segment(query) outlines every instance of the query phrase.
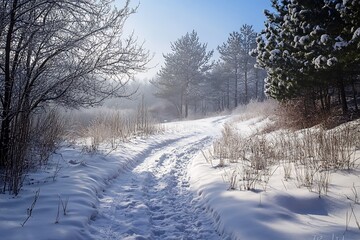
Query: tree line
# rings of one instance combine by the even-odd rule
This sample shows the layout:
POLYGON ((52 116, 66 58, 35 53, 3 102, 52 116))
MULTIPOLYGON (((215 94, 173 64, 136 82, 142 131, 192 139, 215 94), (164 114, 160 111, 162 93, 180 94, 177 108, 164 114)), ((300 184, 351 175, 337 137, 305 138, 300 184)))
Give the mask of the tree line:
POLYGON ((196 31, 189 32, 171 44, 171 52, 164 54, 164 64, 159 71, 157 75, 151 82, 157 89, 156 96, 168 100, 176 110, 180 118, 184 118, 188 117, 190 112, 195 114, 204 113, 211 111, 220 111, 229 110, 235 108, 240 104, 246 104, 252 99, 256 99, 260 100, 264 99, 263 86, 264 71, 255 67, 255 58, 248 53, 256 47, 256 40, 257 34, 251 25, 244 24, 240 29, 229 34, 227 41, 217 47, 220 57, 216 62, 211 60, 214 50, 207 51, 207 43, 201 43, 196 31))
POLYGON ((238 104, 246 104, 251 99, 264 99, 263 91, 270 97, 288 104, 292 110, 300 112, 304 117, 309 118, 325 115, 340 114, 348 119, 359 115, 359 104, 360 78, 359 70, 360 52, 360 0, 306 0, 302 1, 294 0, 272 0, 273 12, 265 10, 266 19, 264 28, 258 35, 250 25, 243 25, 240 30, 230 33, 228 40, 216 48, 221 58, 215 62, 210 61, 214 50, 206 51, 206 43, 200 43, 198 35, 195 31, 186 34, 171 44, 171 52, 164 55, 165 62, 157 76, 152 82, 157 88, 157 96, 166 99, 171 102, 180 117, 187 117, 190 109, 194 112, 210 110, 219 111, 236 108, 238 104))

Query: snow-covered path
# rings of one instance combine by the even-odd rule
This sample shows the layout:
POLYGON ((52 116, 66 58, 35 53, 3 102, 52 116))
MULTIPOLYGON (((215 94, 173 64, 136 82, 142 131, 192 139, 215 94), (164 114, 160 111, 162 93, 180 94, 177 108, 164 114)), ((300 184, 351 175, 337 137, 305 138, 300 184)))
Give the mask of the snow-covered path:
POLYGON ((221 239, 215 230, 212 218, 206 213, 195 197, 194 193, 190 191, 187 173, 187 167, 193 157, 202 149, 211 143, 212 138, 209 134, 209 128, 202 128, 207 131, 189 131, 187 135, 180 137, 154 149, 134 168, 123 173, 111 183, 108 189, 101 194, 98 214, 91 224, 92 235, 97 239, 221 239))

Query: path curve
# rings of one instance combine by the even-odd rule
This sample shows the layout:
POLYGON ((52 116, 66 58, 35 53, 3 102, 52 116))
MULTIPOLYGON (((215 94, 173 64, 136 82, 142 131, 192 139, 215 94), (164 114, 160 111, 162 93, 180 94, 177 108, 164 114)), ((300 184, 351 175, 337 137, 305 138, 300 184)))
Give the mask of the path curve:
POLYGON ((187 173, 187 167, 193 157, 202 149, 211 143, 213 137, 197 132, 167 143, 158 149, 154 149, 135 167, 123 173, 99 196, 100 202, 98 209, 98 214, 91 223, 90 229, 95 239, 220 239, 215 229, 213 220, 190 190, 187 173))

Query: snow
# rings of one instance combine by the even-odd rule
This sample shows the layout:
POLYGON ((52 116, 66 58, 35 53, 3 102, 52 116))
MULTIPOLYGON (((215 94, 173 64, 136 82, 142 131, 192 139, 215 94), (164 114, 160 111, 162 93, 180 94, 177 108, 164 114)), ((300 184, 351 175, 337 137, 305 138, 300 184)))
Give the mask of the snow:
POLYGON ((360 27, 356 29, 353 34, 352 40, 356 40, 355 39, 360 37, 360 27))
MULTIPOLYGON (((64 145, 52 158, 49 165, 36 172, 29 173, 20 194, 16 197, 5 194, 0 194, 0 225, 1 239, 11 240, 16 239, 38 240, 47 239, 360 239, 360 233, 353 216, 348 225, 348 231, 345 231, 346 215, 349 211, 351 202, 346 196, 352 197, 354 187, 360 192, 359 178, 360 169, 356 168, 350 171, 339 171, 331 174, 331 185, 328 195, 319 198, 318 194, 296 186, 294 179, 283 181, 283 169, 275 166, 275 171, 268 184, 252 191, 229 191, 229 176, 235 165, 217 168, 208 162, 206 157, 213 141, 218 138, 225 122, 231 123, 245 137, 250 137, 272 123, 271 118, 251 114, 244 118, 240 116, 225 116, 164 124, 165 132, 149 137, 137 137, 112 150, 107 144, 103 144, 98 152, 88 154, 81 145, 64 145), (40 189, 39 197, 35 204, 29 220, 21 226, 27 216, 27 209, 33 204, 35 192, 40 189), (68 203, 65 213, 62 205, 68 198, 68 203)), ((353 206, 356 217, 360 219, 360 207, 357 203, 353 206)))
POLYGON ((341 36, 339 36, 335 38, 336 41, 334 45, 334 50, 341 50, 343 48, 348 46, 349 44, 348 42, 344 40, 341 36))
POLYGON ((272 61, 276 60, 276 59, 281 53, 282 52, 278 49, 274 49, 270 51, 270 55, 269 59, 272 61))
POLYGON ((325 56, 321 55, 317 56, 319 57, 313 59, 313 64, 314 64, 316 68, 321 68, 323 65, 327 60, 325 56))
POLYGON ((290 54, 288 50, 284 50, 283 53, 282 57, 283 55, 283 59, 284 58, 288 57, 290 54))
POLYGON ((336 57, 332 57, 327 60, 327 65, 330 67, 334 65, 338 62, 338 59, 336 57))
POLYGON ((299 42, 301 45, 305 45, 309 40, 309 36, 307 35, 303 36, 301 36, 299 40, 299 42))
POLYGON ((343 4, 339 3, 337 3, 335 7, 336 10, 340 11, 344 8, 343 4))
POLYGON ((322 44, 326 44, 329 40, 329 35, 328 34, 325 34, 321 35, 321 36, 320 40, 322 44))
POLYGON ((296 43, 299 42, 300 38, 301 37, 297 35, 295 36, 293 41, 296 43))
POLYGON ((314 29, 310 34, 310 36, 314 36, 320 34, 321 32, 325 32, 323 31, 325 30, 318 25, 317 24, 314 28, 314 29))
MULTIPOLYGON (((217 221, 217 229, 220 234, 230 233, 231 239, 360 239, 360 232, 354 220, 348 225, 348 231, 344 231, 346 227, 345 218, 351 208, 352 201, 346 198, 352 195, 351 190, 353 185, 360 191, 359 176, 359 169, 348 172, 335 172, 331 174, 331 189, 327 196, 319 198, 317 194, 309 191, 305 188, 298 188, 292 180, 283 181, 283 170, 277 166, 273 168, 274 172, 267 185, 259 186, 255 191, 224 191, 229 185, 229 175, 237 166, 229 166, 225 168, 216 168, 209 166, 202 154, 198 154, 190 166, 191 186, 202 198, 204 203, 217 221)), ((268 124, 268 119, 254 118, 237 124, 238 131, 248 136, 260 130, 268 124)), ((360 214, 360 207, 355 203, 356 214, 358 219, 360 214)))

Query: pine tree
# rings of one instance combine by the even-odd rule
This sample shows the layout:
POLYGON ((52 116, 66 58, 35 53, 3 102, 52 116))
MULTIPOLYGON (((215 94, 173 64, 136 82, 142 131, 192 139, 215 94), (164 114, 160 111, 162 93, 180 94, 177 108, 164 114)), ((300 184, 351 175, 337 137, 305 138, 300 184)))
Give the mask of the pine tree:
POLYGON ((214 66, 210 74, 208 74, 208 80, 207 82, 209 86, 209 91, 206 98, 210 98, 210 102, 211 100, 215 106, 214 109, 216 111, 222 111, 226 109, 230 109, 230 95, 232 94, 232 90, 230 85, 232 76, 231 72, 228 65, 221 61, 218 61, 214 66))
POLYGON ((244 75, 244 104, 248 103, 249 99, 248 84, 249 80, 249 76, 250 70, 254 69, 255 59, 255 58, 250 55, 250 53, 256 46, 256 37, 257 35, 253 29, 254 28, 250 25, 244 24, 240 29, 240 33, 241 55, 241 61, 240 66, 242 71, 244 75))
POLYGON ((196 106, 196 101, 198 97, 201 86, 201 82, 204 81, 205 73, 211 69, 212 65, 210 60, 213 54, 213 51, 206 52, 207 44, 199 42, 199 38, 196 32, 192 31, 191 33, 188 33, 173 43, 171 43, 171 48, 172 52, 164 55, 165 62, 158 73, 156 78, 151 82, 158 88, 157 96, 164 98, 170 101, 177 109, 180 117, 187 117, 189 106, 191 103, 196 106))
POLYGON ((236 108, 238 104, 239 100, 238 88, 238 84, 240 76, 240 69, 242 52, 241 45, 241 37, 239 32, 234 32, 229 35, 227 42, 222 44, 221 46, 218 46, 218 50, 221 56, 220 57, 230 68, 232 72, 233 76, 234 83, 233 87, 234 91, 234 107, 236 108))
POLYGON ((253 52, 257 57, 258 65, 267 70, 268 74, 266 81, 266 93, 270 96, 279 100, 290 99, 300 96, 313 102, 314 107, 319 98, 323 109, 330 109, 330 90, 336 90, 340 98, 343 113, 347 112, 346 86, 350 83, 349 74, 358 79, 355 74, 351 73, 355 67, 359 65, 359 37, 360 33, 359 24, 359 1, 321 0, 288 1, 286 0, 280 1, 273 0, 272 4, 276 12, 272 13, 265 11, 267 21, 263 30, 257 40, 257 49, 253 52))
POLYGON ((299 80, 302 79, 302 74, 297 70, 301 69, 302 64, 291 54, 298 51, 296 50, 297 44, 294 44, 294 32, 299 31, 289 15, 289 9, 290 1, 282 1, 279 4, 277 0, 272 0, 272 6, 278 12, 272 13, 269 11, 264 11, 267 18, 264 29, 257 38, 257 49, 253 52, 257 57, 258 65, 266 70, 268 74, 267 78, 265 80, 265 90, 267 95, 280 100, 292 97, 298 92, 299 86, 299 80))

